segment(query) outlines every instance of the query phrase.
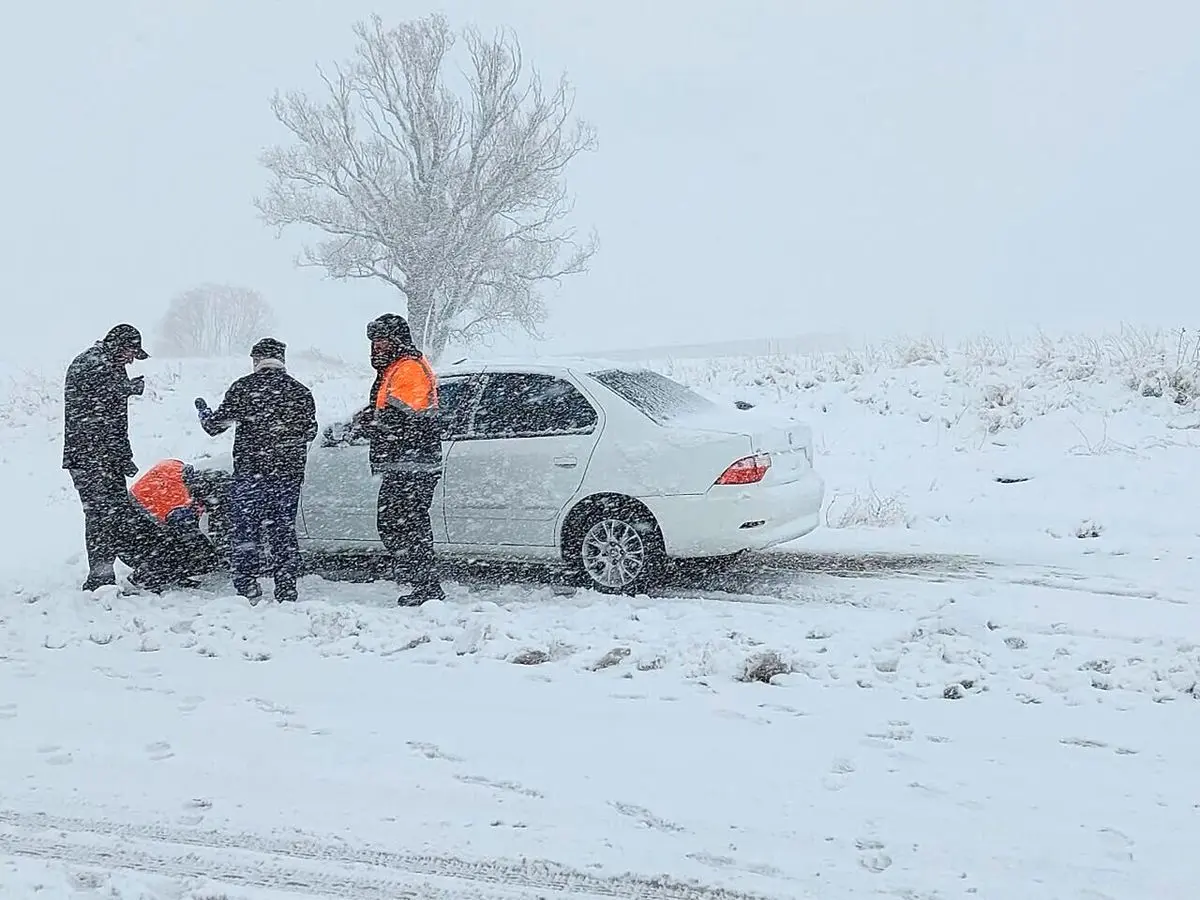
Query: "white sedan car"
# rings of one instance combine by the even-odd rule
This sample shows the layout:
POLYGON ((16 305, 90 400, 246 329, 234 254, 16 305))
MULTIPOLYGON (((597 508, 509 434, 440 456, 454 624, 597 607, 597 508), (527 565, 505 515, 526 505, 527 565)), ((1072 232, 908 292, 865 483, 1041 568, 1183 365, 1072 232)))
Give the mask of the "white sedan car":
MULTIPOLYGON (((444 426, 444 469, 431 510, 436 547, 444 558, 564 563, 589 586, 607 593, 638 593, 652 584, 671 559, 727 557, 748 550, 760 550, 807 535, 818 526, 825 484, 814 468, 812 432, 807 424, 744 404, 723 406, 656 372, 604 362, 564 361, 464 363, 439 368, 439 397, 444 426)), ((301 546, 305 553, 384 551, 375 527, 379 479, 369 471, 366 441, 348 440, 345 422, 327 426, 310 451, 299 522, 301 546)))

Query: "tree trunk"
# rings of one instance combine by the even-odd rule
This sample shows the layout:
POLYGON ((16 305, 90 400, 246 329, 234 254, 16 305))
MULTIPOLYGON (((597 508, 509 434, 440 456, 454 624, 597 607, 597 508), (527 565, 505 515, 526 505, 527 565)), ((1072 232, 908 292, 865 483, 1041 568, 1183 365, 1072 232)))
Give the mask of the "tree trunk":
POLYGON ((437 328, 432 336, 430 344, 427 348, 423 350, 430 362, 435 364, 441 358, 445 351, 448 341, 448 331, 444 328, 437 328))
POLYGON ((417 284, 410 279, 405 291, 407 302, 407 318, 415 346, 432 359, 432 355, 430 345, 434 343, 434 338, 438 331, 436 319, 436 309, 432 298, 422 292, 417 284))

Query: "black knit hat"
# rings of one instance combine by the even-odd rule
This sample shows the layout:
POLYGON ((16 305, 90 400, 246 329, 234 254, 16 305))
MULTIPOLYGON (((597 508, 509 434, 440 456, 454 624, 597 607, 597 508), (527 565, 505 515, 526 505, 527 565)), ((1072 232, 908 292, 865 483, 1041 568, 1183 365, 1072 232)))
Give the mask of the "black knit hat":
POLYGON ((250 355, 252 359, 272 359, 285 362, 286 343, 274 338, 267 337, 260 340, 252 347, 250 355))
POLYGON ((390 340, 402 347, 413 347, 413 340, 409 324, 402 316, 392 313, 386 313, 368 323, 366 331, 368 340, 390 340))

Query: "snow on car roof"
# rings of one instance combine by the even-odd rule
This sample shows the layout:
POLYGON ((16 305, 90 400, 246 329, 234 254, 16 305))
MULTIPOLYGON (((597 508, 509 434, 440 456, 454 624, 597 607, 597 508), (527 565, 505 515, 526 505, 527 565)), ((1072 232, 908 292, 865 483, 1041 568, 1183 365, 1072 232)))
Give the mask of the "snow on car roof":
POLYGON ((458 372, 476 372, 486 368, 505 369, 517 368, 530 371, 561 371, 566 370, 586 373, 604 370, 638 371, 644 369, 644 366, 600 358, 586 357, 510 357, 465 359, 447 364, 440 364, 436 369, 441 375, 448 375, 458 372))

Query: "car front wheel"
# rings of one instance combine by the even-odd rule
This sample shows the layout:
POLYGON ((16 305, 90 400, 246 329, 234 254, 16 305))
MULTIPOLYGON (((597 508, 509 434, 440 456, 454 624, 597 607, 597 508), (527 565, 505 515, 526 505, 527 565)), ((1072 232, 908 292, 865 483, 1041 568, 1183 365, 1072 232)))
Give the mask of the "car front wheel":
POLYGON ((632 505, 607 506, 591 511, 570 528, 565 543, 566 556, 570 569, 584 585, 604 593, 634 595, 645 592, 661 575, 665 567, 665 553, 660 532, 652 518, 632 505))

